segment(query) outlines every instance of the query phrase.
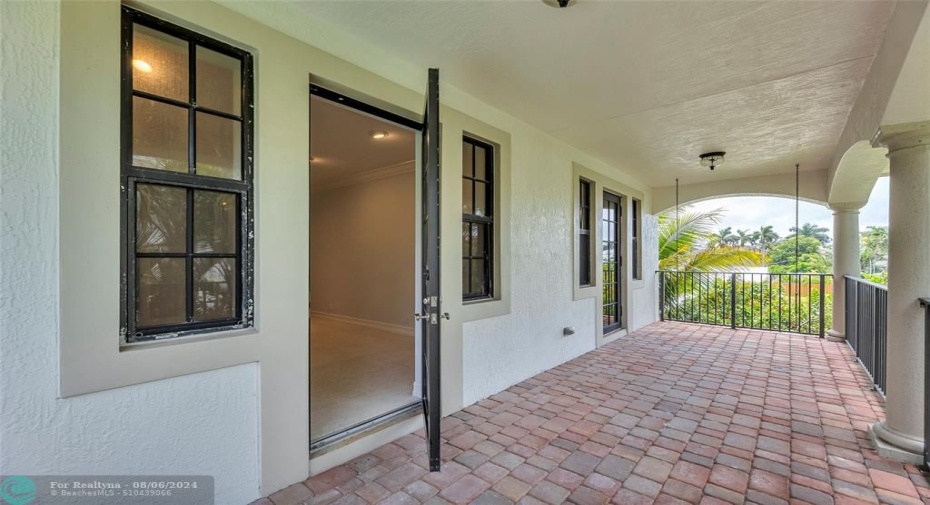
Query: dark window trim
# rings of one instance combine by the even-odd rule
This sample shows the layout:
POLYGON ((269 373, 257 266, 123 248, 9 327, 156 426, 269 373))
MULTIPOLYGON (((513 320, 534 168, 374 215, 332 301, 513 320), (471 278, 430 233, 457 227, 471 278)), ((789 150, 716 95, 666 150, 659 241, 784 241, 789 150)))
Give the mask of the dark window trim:
POLYGON ((594 235, 592 228, 594 216, 592 202, 592 197, 594 189, 594 182, 579 176, 578 182, 579 198, 579 204, 578 208, 579 212, 578 232, 579 250, 579 287, 591 287, 595 285, 593 273, 594 269, 593 260, 594 250, 593 241, 594 235), (588 253, 586 257, 582 256, 581 245, 582 240, 586 241, 588 246, 588 253), (587 265, 587 278, 583 276, 583 267, 587 265), (584 227, 585 217, 587 217, 587 228, 584 227), (587 202, 584 201, 587 196, 587 202))
POLYGON ((631 198, 631 209, 632 229, 630 234, 631 238, 631 260, 632 278, 635 280, 642 280, 641 253, 641 241, 642 203, 639 199, 631 198))
MULTIPOLYGON (((469 144, 473 147, 480 147, 485 149, 485 176, 482 180, 473 176, 468 176, 462 171, 462 184, 473 184, 480 182, 485 184, 485 204, 487 208, 484 216, 462 213, 463 224, 485 226, 487 230, 484 246, 484 257, 466 256, 463 251, 462 259, 464 269, 467 261, 470 270, 470 260, 475 259, 484 259, 485 283, 480 293, 468 293, 463 285, 463 301, 469 302, 493 299, 495 286, 494 280, 495 266, 494 250, 495 244, 495 225, 494 220, 495 208, 494 201, 496 186, 495 146, 467 135, 462 135, 463 144, 469 144)), ((473 185, 472 198, 472 209, 474 209, 475 197, 474 187, 473 185)), ((471 172, 474 174, 474 165, 471 172)), ((473 165, 475 161, 473 156, 473 165)))
MULTIPOLYGON (((253 323, 254 237, 253 157, 254 150, 253 71, 252 56, 249 52, 123 5, 121 20, 122 53, 121 58, 121 220, 120 235, 121 245, 120 322, 121 343, 130 343, 251 327, 253 323), (236 283, 237 300, 234 318, 138 328, 135 323, 138 288, 136 281, 136 257, 147 256, 136 252, 135 187, 139 182, 187 188, 188 192, 188 221, 192 218, 194 210, 190 200, 195 189, 213 190, 236 194, 239 208, 239 225, 237 229, 238 253, 223 255, 194 254, 190 242, 184 257, 188 259, 186 267, 189 278, 194 257, 235 257, 239 262, 236 283), (137 167, 132 165, 133 97, 144 98, 188 109, 189 125, 188 137, 189 169, 195 167, 195 117, 198 112, 241 122, 241 181, 137 167), (132 89, 133 24, 145 26, 188 42, 190 91, 187 103, 132 89), (241 60, 241 117, 196 105, 196 50, 198 46, 241 60)), ((191 313, 193 277, 186 282, 187 312, 191 313)), ((193 227, 188 223, 188 234, 193 233, 193 227)), ((165 253, 152 256, 169 257, 165 253)))

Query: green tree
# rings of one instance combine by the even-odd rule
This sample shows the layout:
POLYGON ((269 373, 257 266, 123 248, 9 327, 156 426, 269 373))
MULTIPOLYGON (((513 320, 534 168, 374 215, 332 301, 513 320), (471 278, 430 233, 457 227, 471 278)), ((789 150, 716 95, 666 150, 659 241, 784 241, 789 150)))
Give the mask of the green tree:
POLYGON ((863 273, 876 275, 885 272, 888 255, 888 226, 870 226, 865 231, 860 232, 860 262, 863 273))
POLYGON ((816 238, 802 235, 798 241, 798 257, 795 259, 795 241, 793 236, 778 242, 771 248, 769 272, 774 273, 829 273, 832 268, 830 260, 824 255, 822 243, 816 238))
MULTIPOLYGON (((831 240, 827 228, 810 223, 806 223, 799 229, 793 226, 788 230, 803 237, 814 238, 822 245, 826 245, 831 240)), ((790 235, 788 238, 793 239, 794 235, 790 235)))
POLYGON ((759 231, 755 232, 757 239, 757 244, 761 250, 762 256, 763 266, 766 266, 767 254, 768 250, 778 241, 779 237, 777 233, 773 231, 773 226, 769 225, 766 225, 761 227, 759 231))
POLYGON ((718 234, 714 232, 721 219, 723 213, 720 209, 704 212, 697 212, 685 207, 677 219, 674 211, 664 213, 659 216, 659 269, 664 270, 695 271, 721 271, 738 270, 762 264, 760 254, 756 251, 726 244, 710 245, 718 234))

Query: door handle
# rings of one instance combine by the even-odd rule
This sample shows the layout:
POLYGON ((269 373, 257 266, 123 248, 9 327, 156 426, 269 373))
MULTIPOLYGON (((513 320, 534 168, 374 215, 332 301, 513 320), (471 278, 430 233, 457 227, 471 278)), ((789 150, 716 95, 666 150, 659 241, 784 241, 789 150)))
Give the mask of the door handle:
POLYGON ((450 314, 447 312, 445 312, 440 315, 440 318, 447 319, 445 320, 450 320, 450 314))
POLYGON ((428 314, 424 315, 419 314, 421 313, 416 313, 413 315, 415 321, 420 321, 428 318, 429 317, 428 314))

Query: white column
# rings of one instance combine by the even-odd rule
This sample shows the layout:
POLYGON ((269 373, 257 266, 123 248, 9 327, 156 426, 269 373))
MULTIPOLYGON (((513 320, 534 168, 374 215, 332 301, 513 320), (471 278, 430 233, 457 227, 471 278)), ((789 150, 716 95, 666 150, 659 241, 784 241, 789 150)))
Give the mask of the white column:
POLYGON ((882 128, 877 142, 889 149, 890 169, 890 204, 889 223, 887 387, 886 419, 871 426, 872 437, 882 456, 918 464, 923 450, 923 407, 925 395, 923 380, 924 366, 924 313, 917 298, 930 296, 930 121, 882 128))
POLYGON ((833 320, 832 327, 827 334, 829 340, 838 341, 845 339, 845 276, 860 276, 859 224, 859 210, 862 204, 847 204, 830 204, 829 206, 833 212, 833 274, 834 278, 833 293, 833 320))

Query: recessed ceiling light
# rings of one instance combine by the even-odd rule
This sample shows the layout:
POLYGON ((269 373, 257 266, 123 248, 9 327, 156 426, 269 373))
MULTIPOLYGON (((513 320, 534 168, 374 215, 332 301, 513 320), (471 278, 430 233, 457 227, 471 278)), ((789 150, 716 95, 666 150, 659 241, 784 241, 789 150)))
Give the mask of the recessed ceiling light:
POLYGON ((145 61, 140 59, 133 59, 132 62, 133 67, 142 72, 147 73, 152 72, 153 69, 151 65, 145 61))
POLYGON ((372 130, 374 131, 369 131, 369 134, 372 138, 377 139, 381 139, 385 138, 389 136, 389 133, 384 131, 376 130, 372 130))

